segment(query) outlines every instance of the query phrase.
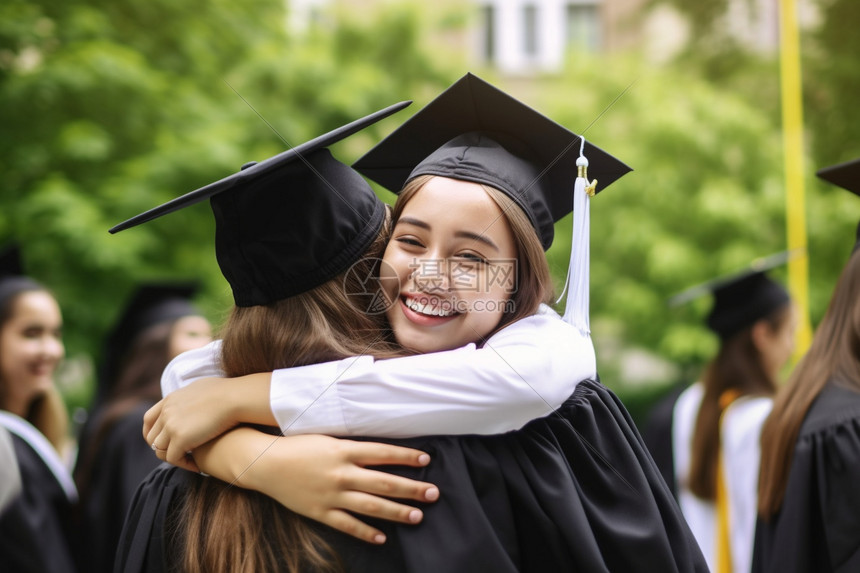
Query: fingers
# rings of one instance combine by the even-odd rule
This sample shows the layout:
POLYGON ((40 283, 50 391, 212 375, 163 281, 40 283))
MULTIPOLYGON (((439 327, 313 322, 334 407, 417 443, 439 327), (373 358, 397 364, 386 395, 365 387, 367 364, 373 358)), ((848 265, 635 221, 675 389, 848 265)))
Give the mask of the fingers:
POLYGON ((402 499, 409 499, 424 502, 435 502, 439 497, 439 490, 435 485, 383 472, 362 468, 354 472, 350 472, 342 477, 342 484, 345 489, 353 490, 379 496, 402 499))
POLYGON ((372 517, 405 524, 419 524, 423 518, 423 513, 420 509, 402 504, 391 500, 357 491, 345 492, 341 498, 342 509, 355 513, 372 517))
POLYGON ((143 435, 149 444, 150 443, 149 436, 160 416, 163 404, 163 401, 159 401, 144 414, 143 421, 143 435))
POLYGON ((386 538, 384 534, 379 530, 370 526, 348 513, 343 511, 333 510, 324 518, 319 520, 323 523, 333 528, 366 542, 374 544, 381 544, 385 542, 386 538))
MULTIPOLYGON (((181 467, 188 467, 188 459, 190 455, 188 451, 181 448, 179 444, 173 439, 167 447, 165 459, 168 463, 181 467)), ((191 461, 195 468, 197 464, 193 464, 193 457, 191 461)))
POLYGON ((430 461, 429 455, 419 450, 375 442, 359 442, 348 440, 341 440, 341 446, 347 449, 347 459, 358 465, 364 466, 373 465, 405 465, 415 467, 426 466, 430 461))
POLYGON ((182 455, 178 456, 168 448, 164 449, 158 447, 158 441, 157 440, 152 444, 152 448, 155 454, 160 460, 165 461, 179 467, 196 473, 200 473, 200 470, 190 452, 183 452, 182 455))

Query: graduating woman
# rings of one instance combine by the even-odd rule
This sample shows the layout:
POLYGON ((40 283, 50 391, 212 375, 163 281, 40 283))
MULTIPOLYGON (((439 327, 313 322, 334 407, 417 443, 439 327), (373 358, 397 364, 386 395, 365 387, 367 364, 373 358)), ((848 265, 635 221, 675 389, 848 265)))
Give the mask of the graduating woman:
POLYGON ((74 572, 72 516, 78 493, 61 456, 67 440, 68 419, 65 407, 53 381, 53 376, 64 355, 61 312, 54 296, 43 286, 22 274, 17 249, 12 248, 0 256, 0 424, 11 436, 20 491, 0 510, 0 552, 4 570, 19 572, 50 572, 65 573, 74 572))
POLYGON ((74 475, 80 496, 81 570, 94 572, 111 571, 122 526, 133 495, 139 484, 160 462, 140 435, 139 429, 144 414, 160 397, 160 376, 165 367, 175 356, 212 341, 210 323, 190 301, 198 287, 190 283, 151 282, 139 285, 126 304, 105 340, 96 403, 82 433, 74 475))
POLYGON ((673 408, 671 448, 679 504, 712 570, 746 572, 750 568, 755 527, 759 456, 759 433, 771 406, 771 398, 776 390, 779 373, 793 351, 796 319, 789 295, 781 285, 768 277, 764 271, 785 262, 789 253, 782 253, 760 261, 751 269, 689 289, 673 298, 669 303, 677 304, 707 293, 714 293, 714 303, 707 320, 708 327, 720 337, 719 352, 705 370, 702 381, 694 383, 678 396, 673 408))
MULTIPOLYGON (((753 572, 847 572, 860 570, 860 445, 860 229, 858 225, 857 242, 836 286, 828 308, 816 332, 809 350, 775 400, 772 412, 762 431, 762 467, 759 485, 759 522, 757 528, 753 572)), ((860 195, 860 159, 818 171, 819 177, 860 195)))

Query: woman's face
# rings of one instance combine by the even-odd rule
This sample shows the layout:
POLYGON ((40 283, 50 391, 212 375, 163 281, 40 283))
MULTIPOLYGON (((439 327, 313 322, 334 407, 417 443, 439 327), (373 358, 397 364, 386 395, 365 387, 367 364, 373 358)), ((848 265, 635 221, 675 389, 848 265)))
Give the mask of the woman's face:
POLYGON ((203 346, 212 341, 212 335, 211 326, 208 320, 201 316, 187 316, 179 319, 175 322, 171 330, 168 346, 168 358, 171 359, 186 351, 192 350, 203 346))
POLYGON ((392 303, 386 313, 398 344, 415 351, 425 353, 456 348, 485 337, 499 324, 516 286, 516 246, 510 227, 502 211, 481 186, 474 183, 434 176, 405 205, 385 252, 380 275, 387 295, 392 303))
POLYGON ((61 337, 62 319, 58 304, 51 294, 41 291, 32 291, 19 295, 13 305, 11 317, 0 329, 0 375, 5 391, 5 400, 7 405, 14 404, 25 407, 33 399, 53 386, 53 375, 65 352, 61 337))

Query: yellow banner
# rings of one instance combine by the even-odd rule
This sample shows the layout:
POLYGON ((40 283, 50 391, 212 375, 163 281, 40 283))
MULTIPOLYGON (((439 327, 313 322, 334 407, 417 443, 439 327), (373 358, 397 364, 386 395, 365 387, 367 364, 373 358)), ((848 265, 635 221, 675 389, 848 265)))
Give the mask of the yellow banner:
POLYGON ((783 143, 785 170, 786 190, 787 250, 802 249, 804 254, 789 261, 788 266, 788 287, 800 313, 794 358, 795 362, 803 356, 811 343, 812 332, 809 318, 808 285, 808 259, 805 209, 802 98, 799 34, 796 10, 796 0, 780 0, 780 55, 783 143))

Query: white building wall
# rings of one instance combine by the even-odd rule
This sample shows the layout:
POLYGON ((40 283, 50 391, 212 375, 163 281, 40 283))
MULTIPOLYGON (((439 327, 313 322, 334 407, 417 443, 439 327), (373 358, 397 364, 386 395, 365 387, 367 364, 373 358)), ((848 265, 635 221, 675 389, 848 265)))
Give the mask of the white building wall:
POLYGON ((542 71, 557 71, 562 66, 565 48, 565 0, 481 0, 480 6, 493 6, 495 16, 494 45, 495 60, 492 64, 502 72, 515 74, 542 71), (527 6, 534 6, 536 11, 535 31, 537 43, 535 55, 526 53, 526 10, 527 6))

